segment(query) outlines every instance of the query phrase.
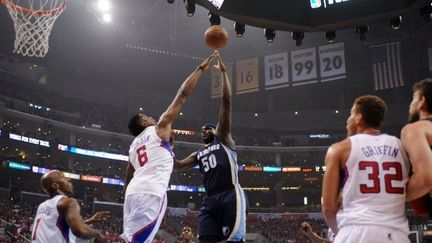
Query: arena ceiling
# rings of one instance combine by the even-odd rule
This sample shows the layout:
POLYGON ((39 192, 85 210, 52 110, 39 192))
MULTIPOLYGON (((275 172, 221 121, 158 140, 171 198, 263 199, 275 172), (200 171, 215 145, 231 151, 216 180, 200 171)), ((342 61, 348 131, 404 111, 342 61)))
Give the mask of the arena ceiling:
POLYGON ((260 0, 196 0, 199 4, 220 15, 238 22, 263 28, 269 28, 277 30, 310 32, 336 30, 347 28, 353 28, 389 19, 423 7, 429 3, 430 5, 430 0, 321 0, 289 0, 291 1, 281 0, 264 1, 260 0))
MULTIPOLYGON (((221 25, 227 29, 230 35, 229 45, 221 52, 227 61, 297 48, 292 40, 290 31, 306 31, 303 46, 310 46, 326 42, 323 30, 336 30, 338 40, 362 44, 381 41, 387 38, 405 38, 413 32, 427 32, 430 28, 430 23, 425 23, 417 10, 431 0, 392 0, 368 1, 350 0, 325 9, 310 9, 309 1, 299 0, 275 0, 271 1, 253 0, 226 0, 219 11, 204 0, 196 0, 196 10, 193 17, 187 17, 184 0, 176 0, 171 4, 163 0, 110 0, 112 20, 110 24, 102 21, 102 14, 93 4, 98 0, 74 0, 68 2, 67 8, 54 25, 50 38, 50 49, 45 59, 26 58, 16 55, 17 58, 45 66, 52 72, 73 79, 83 79, 87 82, 99 82, 107 85, 122 86, 127 82, 163 90, 174 90, 177 85, 160 85, 162 80, 176 80, 184 77, 205 57, 212 51, 203 42, 203 33, 210 24, 208 17, 209 9, 223 16, 221 25), (354 28, 356 25, 380 22, 369 31, 367 42, 360 42, 354 28), (389 25, 390 17, 399 14, 407 16, 399 32, 392 31, 389 25), (242 38, 236 38, 232 21, 240 21, 246 24, 246 32, 242 38), (278 30, 273 43, 267 43, 262 28, 273 28, 278 30), (369 12, 373 17, 364 16, 366 3, 371 4, 369 12), (343 10, 355 7, 357 15, 343 10)), ((14 36, 13 24, 5 8, 0 7, 0 52, 7 55, 12 55, 14 36)))

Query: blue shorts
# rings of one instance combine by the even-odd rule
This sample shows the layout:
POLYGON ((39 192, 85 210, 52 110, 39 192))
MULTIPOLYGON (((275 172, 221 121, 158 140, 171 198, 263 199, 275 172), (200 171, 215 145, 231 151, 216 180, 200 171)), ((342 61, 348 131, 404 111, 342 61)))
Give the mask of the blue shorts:
POLYGON ((209 196, 206 196, 203 201, 199 216, 198 233, 198 237, 200 238, 204 236, 213 236, 218 238, 218 240, 237 241, 246 241, 246 202, 243 190, 238 185, 233 189, 209 196))

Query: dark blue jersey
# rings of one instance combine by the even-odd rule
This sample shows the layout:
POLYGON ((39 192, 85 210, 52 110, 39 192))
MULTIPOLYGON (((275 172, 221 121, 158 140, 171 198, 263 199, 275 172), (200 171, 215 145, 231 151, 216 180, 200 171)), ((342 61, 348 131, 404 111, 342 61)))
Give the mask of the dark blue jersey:
POLYGON ((216 136, 213 141, 199 150, 196 158, 198 162, 200 170, 204 177, 204 184, 207 194, 211 195, 231 189, 233 189, 235 184, 238 185, 238 176, 237 153, 233 150, 222 144, 216 136))

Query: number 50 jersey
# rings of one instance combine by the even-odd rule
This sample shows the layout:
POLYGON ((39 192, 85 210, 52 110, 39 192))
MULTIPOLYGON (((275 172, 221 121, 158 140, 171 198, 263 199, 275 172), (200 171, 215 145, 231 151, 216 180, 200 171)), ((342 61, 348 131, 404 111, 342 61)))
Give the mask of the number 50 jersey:
POLYGON ((129 160, 135 170, 133 177, 126 190, 126 195, 139 194, 141 193, 155 195, 161 197, 165 195, 173 168, 174 163, 173 158, 174 155, 169 142, 162 139, 156 134, 155 126, 151 126, 146 128, 143 132, 136 137, 130 146, 129 153, 129 160))
POLYGON ((198 162, 200 170, 204 177, 204 183, 205 189, 208 195, 211 195, 232 189, 236 186, 239 186, 238 179, 238 174, 237 153, 232 149, 220 143, 219 139, 215 136, 214 140, 209 144, 200 149, 197 154, 196 158, 198 162))
POLYGON ((342 208, 338 211, 337 216, 338 228, 348 225, 380 225, 408 233, 408 223, 405 212, 405 193, 407 184, 409 177, 410 163, 399 139, 395 137, 384 134, 376 135, 362 134, 358 134, 353 136, 349 137, 351 144, 351 151, 348 159, 345 165, 341 172, 341 180, 342 208))

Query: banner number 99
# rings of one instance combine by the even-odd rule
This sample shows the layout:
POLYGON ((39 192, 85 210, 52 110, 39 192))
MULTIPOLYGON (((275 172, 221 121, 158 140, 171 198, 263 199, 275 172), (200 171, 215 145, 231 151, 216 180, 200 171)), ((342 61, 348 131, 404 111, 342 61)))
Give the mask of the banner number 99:
POLYGON ((295 63, 294 68, 296 72, 296 76, 299 76, 305 71, 307 75, 311 73, 314 66, 314 64, 313 62, 309 60, 310 61, 303 62, 305 63, 301 62, 295 63))

